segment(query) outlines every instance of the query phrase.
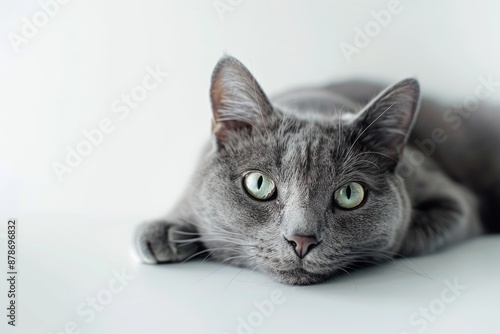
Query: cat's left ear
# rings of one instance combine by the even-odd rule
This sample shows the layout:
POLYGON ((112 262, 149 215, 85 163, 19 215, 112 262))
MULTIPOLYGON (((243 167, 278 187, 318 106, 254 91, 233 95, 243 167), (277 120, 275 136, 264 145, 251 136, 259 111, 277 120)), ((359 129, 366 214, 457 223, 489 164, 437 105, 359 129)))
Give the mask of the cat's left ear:
POLYGON ((407 140, 411 131, 419 110, 420 92, 419 84, 417 80, 410 78, 401 81, 386 89, 372 100, 360 113, 353 124, 356 130, 353 145, 358 142, 366 146, 369 151, 379 153, 389 159, 388 163, 389 169, 394 169, 397 165, 400 159, 407 140))
POLYGON ((255 79, 249 71, 243 64, 233 57, 224 56, 217 64, 213 72, 210 93, 214 121, 213 126, 213 131, 219 143, 223 143, 230 131, 246 131, 250 133, 256 128, 264 126, 265 118, 271 114, 273 108, 267 97, 255 79))

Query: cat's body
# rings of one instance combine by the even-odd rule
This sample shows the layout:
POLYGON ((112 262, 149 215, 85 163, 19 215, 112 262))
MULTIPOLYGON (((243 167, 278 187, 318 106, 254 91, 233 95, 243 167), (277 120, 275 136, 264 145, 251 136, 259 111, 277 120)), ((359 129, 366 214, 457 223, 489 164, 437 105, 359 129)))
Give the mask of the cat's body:
MULTIPOLYGON (((466 108, 461 104, 445 105, 423 95, 421 99, 420 111, 416 122, 408 141, 411 146, 416 147, 440 166, 444 173, 454 180, 471 190, 479 198, 481 222, 486 232, 500 233, 500 110, 497 105, 482 103, 473 108, 466 108), (445 134, 437 141, 432 131, 441 131, 445 134)), ((369 102, 371 98, 384 89, 384 85, 361 81, 350 81, 329 85, 327 89, 336 92, 363 105, 369 102)), ((485 93, 491 95, 494 88, 482 86, 479 94, 475 94, 480 98, 488 99, 488 95, 480 96, 485 93)), ((494 82, 495 86, 500 86, 499 82, 494 82)))
POLYGON ((397 255, 420 255, 494 228, 499 214, 500 194, 499 115, 488 113, 489 121, 479 112, 457 126, 456 112, 443 117, 444 108, 423 98, 420 116, 415 123, 419 105, 419 87, 415 80, 407 79, 381 92, 382 86, 360 82, 345 82, 318 89, 298 90, 278 96, 270 102, 249 72, 234 58, 223 58, 215 69, 212 83, 211 96, 214 115, 213 142, 204 154, 190 186, 174 212, 164 219, 141 225, 137 232, 136 245, 143 261, 150 263, 183 261, 198 253, 229 263, 263 271, 280 281, 292 284, 308 284, 321 281, 359 264, 384 261, 397 255), (423 152, 412 146, 422 146, 423 152))

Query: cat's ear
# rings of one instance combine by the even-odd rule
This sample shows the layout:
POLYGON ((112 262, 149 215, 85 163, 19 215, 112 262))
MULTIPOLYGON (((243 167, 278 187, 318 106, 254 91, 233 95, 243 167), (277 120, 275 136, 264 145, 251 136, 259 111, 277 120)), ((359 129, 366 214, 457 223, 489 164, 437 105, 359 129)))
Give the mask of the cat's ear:
POLYGON ((388 164, 389 168, 395 168, 401 157, 402 152, 404 148, 418 113, 420 97, 420 88, 417 80, 410 78, 401 81, 391 86, 378 95, 362 110, 354 122, 354 125, 356 130, 353 145, 357 142, 361 143, 371 151, 389 159, 388 164))
POLYGON ((224 141, 229 131, 246 131, 251 132, 255 127, 259 127, 264 125, 265 118, 272 112, 272 106, 267 97, 255 79, 245 66, 235 58, 228 56, 224 56, 217 64, 213 72, 210 93, 213 115, 214 118, 212 130, 219 142, 224 141))

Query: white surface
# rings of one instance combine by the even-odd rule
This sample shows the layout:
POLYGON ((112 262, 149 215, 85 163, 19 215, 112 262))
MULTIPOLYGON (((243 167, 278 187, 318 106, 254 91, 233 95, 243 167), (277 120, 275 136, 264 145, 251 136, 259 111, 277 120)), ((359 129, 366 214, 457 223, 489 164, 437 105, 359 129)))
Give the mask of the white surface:
MULTIPOLYGON (((255 333, 406 333, 421 333, 423 318, 421 308, 428 308, 433 321, 427 321, 426 333, 498 333, 500 326, 498 311, 500 307, 500 268, 497 263, 500 256, 500 237, 482 237, 432 256, 402 260, 377 267, 367 269, 314 286, 294 287, 278 284, 261 274, 208 261, 156 266, 139 263, 127 252, 132 225, 122 221, 118 222, 78 219, 73 217, 45 218, 36 217, 20 220, 19 299, 19 327, 7 333, 60 333, 69 322, 75 322, 83 333, 238 333, 239 319, 258 318, 256 304, 270 299, 273 292, 282 294, 273 311, 255 328, 255 333), (89 298, 104 298, 114 271, 132 276, 123 290, 115 294, 109 304, 89 322, 89 314, 80 315, 77 308, 89 298), (464 287, 454 301, 440 302, 448 286, 444 281, 455 282, 464 287)), ((453 299, 454 293, 446 291, 443 299, 453 299)), ((3 279, 0 292, 5 290, 3 279)), ((7 328, 3 322, 0 328, 7 328)), ((120 284, 113 283, 117 289, 120 284)))
MULTIPOLYGON (((267 277, 243 272, 232 280, 239 269, 226 267, 202 279, 219 267, 209 263, 150 267, 131 262, 128 234, 133 223, 162 215, 175 203, 194 168, 194 163, 210 129, 208 90, 212 66, 225 51, 241 59, 255 74, 266 91, 273 94, 299 85, 316 84, 353 76, 368 76, 392 81, 414 75, 421 81, 424 93, 443 96, 447 101, 460 102, 473 93, 480 76, 500 79, 498 56, 500 52, 500 1, 400 1, 403 9, 348 63, 340 49, 341 42, 353 43, 356 30, 374 21, 370 11, 387 9, 389 1, 263 1, 242 1, 220 19, 213 7, 215 1, 124 1, 73 0, 62 6, 52 19, 16 53, 9 41, 9 33, 21 33, 23 17, 31 18, 42 10, 37 0, 1 0, 0 5, 0 189, 0 231, 5 228, 5 217, 20 218, 20 308, 18 333, 59 333, 70 320, 80 323, 83 333, 181 333, 236 332, 238 316, 244 318, 256 310, 252 303, 268 297, 273 288, 281 289, 287 298, 255 333, 297 333, 312 329, 319 333, 348 332, 416 333, 407 318, 440 296, 444 280, 457 278, 469 288, 424 332, 496 332, 500 276, 498 271, 499 239, 491 237, 465 244, 437 256, 414 260, 406 265, 418 264, 430 279, 406 271, 401 264, 372 269, 327 284, 292 290, 267 281, 267 277), (124 268, 136 277, 91 323, 84 323, 76 313, 77 306, 106 287, 114 271, 124 268), (64 161, 68 147, 74 149, 84 138, 82 131, 95 128, 108 117, 115 127, 70 174, 65 174, 60 183, 51 164, 64 161), (125 120, 112 111, 112 102, 142 83, 149 65, 171 73, 125 120)), ((4 287, 0 284, 0 303, 5 303, 4 287)), ((490 98, 500 102, 500 88, 490 98)), ((4 261, 4 248, 1 244, 0 259, 4 261)))

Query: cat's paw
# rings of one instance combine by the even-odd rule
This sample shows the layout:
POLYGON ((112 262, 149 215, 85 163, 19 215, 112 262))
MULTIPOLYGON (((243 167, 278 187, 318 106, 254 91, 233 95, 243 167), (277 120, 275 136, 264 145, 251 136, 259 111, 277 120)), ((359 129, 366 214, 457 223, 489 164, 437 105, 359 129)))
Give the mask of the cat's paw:
POLYGON ((169 222, 160 220, 141 224, 136 230, 134 238, 135 245, 138 255, 143 262, 152 264, 159 263, 179 262, 184 260, 195 253, 199 249, 200 245, 197 241, 192 242, 188 239, 196 239, 196 231, 184 229, 180 226, 169 222))

